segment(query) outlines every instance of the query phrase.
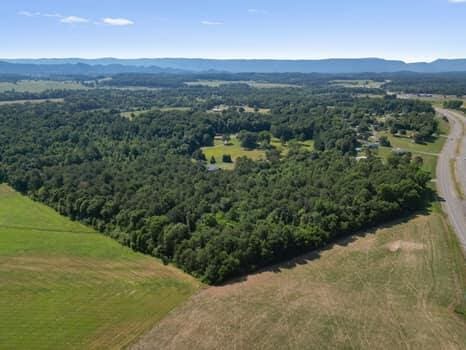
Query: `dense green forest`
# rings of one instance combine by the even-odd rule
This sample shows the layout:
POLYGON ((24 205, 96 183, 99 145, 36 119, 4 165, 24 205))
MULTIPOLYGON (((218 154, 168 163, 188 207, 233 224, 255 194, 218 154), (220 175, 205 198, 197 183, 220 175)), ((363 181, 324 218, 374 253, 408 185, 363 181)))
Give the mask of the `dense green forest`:
POLYGON ((396 99, 392 96, 369 98, 360 97, 346 89, 325 87, 317 83, 315 87, 258 89, 244 84, 235 84, 216 87, 188 86, 150 90, 96 89, 63 92, 64 103, 21 104, 0 106, 0 181, 7 181, 16 189, 57 209, 60 213, 90 225, 139 251, 159 257, 178 266, 209 283, 219 283, 233 277, 322 245, 333 239, 411 212, 422 207, 429 177, 409 155, 393 155, 385 162, 368 152, 368 159, 356 161, 356 149, 369 139, 372 128, 389 130, 394 133, 409 130, 415 133, 420 141, 436 131, 435 113, 430 105, 422 102, 396 99), (232 171, 208 171, 206 162, 201 160, 200 147, 213 145, 215 135, 237 134, 254 141, 250 147, 263 147, 267 152, 267 160, 255 161, 240 157, 232 171), (270 142, 272 136, 284 143, 290 140, 314 140, 315 151, 294 147, 285 155, 277 157, 270 142), (122 117, 122 112, 142 109, 148 111, 131 118, 122 117), (219 104, 233 107, 218 113, 211 110, 219 104), (270 113, 260 113, 257 108, 268 108, 270 113), (182 110, 171 110, 166 107, 187 107, 182 110), (248 111, 240 106, 250 106, 254 112, 248 111))

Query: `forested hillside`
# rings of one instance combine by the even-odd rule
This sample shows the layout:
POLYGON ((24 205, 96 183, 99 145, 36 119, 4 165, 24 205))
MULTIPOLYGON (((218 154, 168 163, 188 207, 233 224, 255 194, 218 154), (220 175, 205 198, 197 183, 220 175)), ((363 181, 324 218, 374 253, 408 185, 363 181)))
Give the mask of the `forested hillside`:
POLYGON ((139 251, 157 256, 178 266, 209 283, 220 283, 226 279, 320 246, 335 238, 413 211, 422 207, 429 177, 409 155, 393 155, 385 162, 367 151, 367 159, 356 161, 357 148, 367 141, 373 129, 412 132, 420 143, 438 129, 430 104, 392 98, 360 98, 344 89, 301 88, 259 89, 242 84, 218 87, 183 87, 170 89, 137 91, 102 89, 67 92, 63 103, 21 104, 0 106, 0 181, 6 181, 16 189, 57 209, 60 213, 90 225, 139 251), (266 160, 256 162, 240 157, 232 171, 208 171, 200 148, 213 145, 215 136, 247 133, 254 139, 253 146, 265 151, 266 160), (271 138, 285 145, 295 140, 314 140, 315 151, 291 146, 288 154, 279 154, 271 138), (140 111, 129 118, 123 116, 121 112, 140 111), (214 112, 217 105, 231 106, 220 112, 214 112), (267 108, 270 113, 260 113, 258 108, 267 108))

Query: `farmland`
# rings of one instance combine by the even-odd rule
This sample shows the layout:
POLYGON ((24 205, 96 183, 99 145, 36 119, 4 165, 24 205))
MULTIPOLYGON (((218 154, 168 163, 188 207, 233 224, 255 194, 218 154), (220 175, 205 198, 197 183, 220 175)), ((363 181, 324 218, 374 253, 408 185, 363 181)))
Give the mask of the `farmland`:
POLYGON ((0 10, 0 350, 466 350, 466 0, 398 1, 170 1, 2 0, 0 10))
POLYGON ((278 348, 297 349, 309 348, 324 349, 346 348, 361 349, 413 348, 420 349, 466 349, 465 320, 454 311, 464 311, 465 263, 454 235, 449 229, 436 204, 431 213, 420 214, 405 220, 389 224, 376 230, 367 231, 321 250, 222 286, 205 289, 162 321, 138 343, 135 349, 154 349, 158 348, 183 349, 190 347, 201 349, 254 349, 274 349, 278 348))
POLYGON ((39 93, 43 92, 47 90, 75 90, 86 89, 85 86, 76 82, 69 81, 65 81, 39 80, 22 80, 15 83, 5 82, 0 82, 0 93, 3 92, 13 90, 17 92, 24 92, 39 93))
POLYGON ((61 98, 51 98, 49 99, 39 99, 19 100, 14 100, 4 101, 0 101, 0 106, 4 105, 15 104, 23 104, 30 103, 34 104, 41 103, 49 102, 56 103, 63 103, 65 99, 61 98))
POLYGON ((238 84, 245 84, 255 88, 263 89, 272 88, 299 88, 299 85, 290 84, 276 83, 263 82, 248 80, 240 81, 236 80, 232 81, 226 80, 197 80, 199 81, 186 82, 185 84, 189 86, 200 86, 215 87, 219 87, 223 85, 238 84))
POLYGON ((387 82, 383 81, 382 82, 371 80, 334 80, 329 82, 331 83, 331 84, 344 87, 351 88, 380 88, 387 82))
POLYGON ((121 348, 131 342, 176 306, 187 299, 201 285, 192 278, 169 266, 164 266, 155 259, 138 254, 80 224, 71 221, 59 215, 51 209, 20 195, 4 185, 0 185, 0 312, 3 316, 0 321, 0 348, 11 349, 121 348))

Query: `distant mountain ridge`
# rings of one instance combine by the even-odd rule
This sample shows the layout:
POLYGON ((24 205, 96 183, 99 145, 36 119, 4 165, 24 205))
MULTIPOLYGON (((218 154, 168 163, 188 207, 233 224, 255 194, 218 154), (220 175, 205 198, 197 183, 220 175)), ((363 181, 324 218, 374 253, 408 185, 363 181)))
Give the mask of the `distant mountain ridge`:
POLYGON ((194 59, 190 58, 120 59, 115 58, 85 59, 76 58, 56 59, 0 59, 0 73, 21 74, 89 74, 148 73, 161 73, 200 72, 213 71, 235 73, 255 72, 260 73, 327 73, 331 74, 348 73, 391 73, 404 71, 422 73, 461 72, 466 72, 466 59, 441 59, 431 62, 408 63, 396 60, 388 60, 377 58, 302 60, 241 59, 194 59))
POLYGON ((0 60, 0 74, 25 75, 37 76, 60 75, 82 75, 86 76, 111 75, 125 73, 165 73, 167 74, 188 73, 182 70, 169 68, 162 68, 155 66, 150 66, 126 65, 114 63, 110 64, 90 64, 78 62, 74 63, 64 63, 60 62, 52 63, 31 63, 35 61, 28 63, 17 63, 4 61, 0 60))

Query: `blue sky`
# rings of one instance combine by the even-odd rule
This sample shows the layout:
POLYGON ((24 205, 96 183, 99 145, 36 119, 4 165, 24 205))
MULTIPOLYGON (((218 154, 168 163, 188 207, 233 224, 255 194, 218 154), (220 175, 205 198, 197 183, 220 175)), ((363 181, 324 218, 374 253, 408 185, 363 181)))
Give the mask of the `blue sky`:
POLYGON ((260 58, 289 58, 294 59, 340 57, 379 57, 411 61, 444 58, 466 57, 466 0, 289 0, 285 1, 267 0, 76 0, 6 0, 0 2, 0 58, 73 57, 119 57, 123 58, 158 57, 260 58))

